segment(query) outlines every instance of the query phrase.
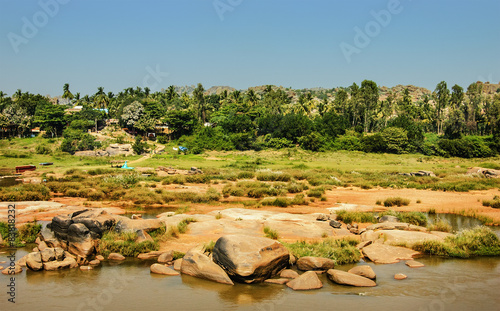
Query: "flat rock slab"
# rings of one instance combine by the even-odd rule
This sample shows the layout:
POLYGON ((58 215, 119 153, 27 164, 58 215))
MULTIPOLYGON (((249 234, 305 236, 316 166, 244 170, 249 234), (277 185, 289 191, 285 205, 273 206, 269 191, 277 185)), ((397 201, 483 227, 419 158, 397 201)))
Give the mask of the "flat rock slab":
POLYGON ((357 266, 349 270, 348 273, 356 274, 357 275, 368 278, 373 280, 376 279, 376 275, 372 268, 370 266, 366 265, 359 265, 361 266, 357 266))
POLYGON ((399 280, 403 280, 407 278, 407 276, 405 274, 399 273, 394 275, 394 279, 399 280))
POLYGON ((176 271, 162 264, 154 263, 156 264, 151 265, 150 268, 151 273, 160 274, 162 275, 175 276, 180 274, 176 271))
POLYGON ((395 244, 406 244, 409 248, 416 243, 427 241, 444 241, 443 237, 430 233, 426 233, 418 231, 389 230, 380 230, 376 232, 380 234, 384 240, 384 244, 394 245, 395 244))
POLYGON ((405 262, 406 265, 411 268, 418 268, 426 266, 424 264, 414 260, 409 260, 405 262))
POLYGON ((343 271, 334 269, 327 270, 327 275, 330 280, 336 284, 353 286, 360 287, 373 287, 377 284, 372 280, 368 278, 358 275, 343 271))
POLYGON ((323 287, 323 285, 316 273, 312 271, 308 271, 298 277, 287 283, 286 284, 286 285, 294 290, 308 290, 319 289, 323 287))
POLYGON ((283 278, 294 279, 298 277, 299 275, 296 271, 289 269, 285 269, 280 273, 280 277, 283 278))
POLYGON ((363 248, 362 250, 365 256, 375 263, 382 264, 387 264, 396 263, 402 260, 410 260, 414 258, 412 257, 421 253, 406 248, 393 246, 379 243, 375 243, 370 245, 363 248))

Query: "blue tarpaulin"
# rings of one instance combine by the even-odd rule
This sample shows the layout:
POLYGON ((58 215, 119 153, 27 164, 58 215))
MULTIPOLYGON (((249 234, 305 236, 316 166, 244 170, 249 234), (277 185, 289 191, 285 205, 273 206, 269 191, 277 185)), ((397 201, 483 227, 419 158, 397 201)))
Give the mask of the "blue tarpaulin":
POLYGON ((127 161, 125 161, 125 164, 120 168, 125 169, 134 169, 134 167, 130 167, 127 165, 127 161))

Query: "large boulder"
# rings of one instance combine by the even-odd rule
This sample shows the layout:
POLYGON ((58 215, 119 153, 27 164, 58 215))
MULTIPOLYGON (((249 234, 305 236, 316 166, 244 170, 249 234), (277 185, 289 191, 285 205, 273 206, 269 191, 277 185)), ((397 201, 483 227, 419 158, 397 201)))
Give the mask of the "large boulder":
POLYGON ((335 264, 336 263, 332 260, 327 258, 317 257, 305 256, 307 257, 302 257, 297 260, 297 267, 299 270, 306 271, 314 270, 325 271, 334 268, 335 264))
POLYGON ((376 279, 376 275, 372 268, 370 266, 366 265, 359 265, 361 266, 357 266, 349 270, 348 273, 350 273, 364 277, 368 278, 373 280, 376 279))
POLYGON ((122 261, 126 259, 124 256, 118 253, 111 253, 109 254, 107 259, 109 260, 122 261))
POLYGON ((84 224, 90 231, 92 238, 96 239, 101 238, 104 232, 110 230, 114 226, 116 222, 114 217, 110 215, 104 210, 95 209, 86 211, 77 215, 72 218, 73 223, 77 223, 84 224))
POLYGON ((172 269, 166 266, 161 264, 156 263, 150 266, 150 268, 151 273, 173 276, 179 275, 179 273, 172 269))
POLYGON ((120 216, 114 216, 117 221, 115 229, 118 233, 125 232, 136 232, 139 230, 143 230, 147 232, 161 228, 163 224, 160 220, 156 219, 131 219, 126 217, 120 216))
POLYGON ((287 283, 286 284, 286 285, 294 290, 308 290, 319 289, 323 287, 323 285, 316 273, 312 271, 308 271, 298 277, 287 283))
POLYGON ((63 240, 67 240, 68 236, 67 237, 69 227, 73 222, 71 218, 71 214, 67 215, 60 215, 53 217, 52 221, 48 226, 54 233, 55 237, 58 239, 63 240))
POLYGON ((281 272, 279 276, 282 278, 294 279, 298 277, 300 275, 295 271, 290 269, 286 269, 282 271, 281 272))
POLYGON ((83 257, 87 257, 95 252, 95 246, 96 242, 92 237, 90 230, 82 223, 75 223, 70 225, 67 236, 68 238, 68 251, 74 255, 78 255, 83 257))
POLYGON ((31 252, 33 253, 29 253, 26 260, 26 267, 34 271, 38 271, 43 269, 43 264, 42 257, 40 253, 41 252, 31 252))
POLYGON ((333 282, 338 284, 345 285, 361 287, 371 287, 376 286, 376 283, 372 280, 362 276, 339 270, 333 269, 329 269, 327 273, 328 278, 333 282))
POLYGON ((242 235, 227 235, 218 239, 214 247, 212 255, 214 261, 226 271, 230 277, 238 281, 247 283, 262 282, 273 277, 288 266, 290 257, 289 252, 282 244, 274 240, 266 238, 242 235))
POLYGON ((56 256, 55 249, 53 248, 46 248, 42 251, 40 251, 42 261, 45 262, 56 260, 56 256))
POLYGON ((52 271, 70 268, 74 268, 79 266, 78 265, 75 259, 71 257, 67 257, 62 261, 56 261, 44 262, 43 264, 44 270, 48 271, 52 271))
POLYGON ((184 274, 224 284, 233 285, 234 284, 225 271, 219 266, 215 263, 211 261, 209 257, 203 253, 205 249, 202 247, 195 247, 186 253, 182 260, 180 272, 184 274))
MULTIPOLYGON (((55 235, 55 231, 51 231, 50 229, 46 227, 41 230, 38 236, 41 240, 38 244, 38 248, 41 250, 45 247, 41 244, 43 243, 48 247, 53 248, 57 247, 61 247, 63 246, 56 236, 55 235)), ((66 238, 67 236, 67 228, 66 230, 66 238)))
POLYGON ((165 263, 172 262, 173 260, 173 252, 171 249, 170 251, 162 253, 158 258, 158 262, 161 263, 165 263))
POLYGON ((137 256, 138 259, 145 260, 154 259, 159 257, 163 252, 159 251, 153 251, 146 253, 142 253, 137 256))

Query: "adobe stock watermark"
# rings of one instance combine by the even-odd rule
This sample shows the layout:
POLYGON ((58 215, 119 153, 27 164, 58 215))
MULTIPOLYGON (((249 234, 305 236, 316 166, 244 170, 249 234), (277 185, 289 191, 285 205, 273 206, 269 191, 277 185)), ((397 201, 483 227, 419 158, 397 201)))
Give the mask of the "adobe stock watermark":
POLYGON ((161 65, 157 64, 154 70, 149 66, 148 66, 144 69, 148 72, 147 73, 144 77, 142 83, 143 88, 147 87, 153 91, 157 91, 159 86, 163 82, 165 78, 169 76, 169 73, 161 71, 159 66, 161 65))
MULTIPOLYGON (((454 280, 453 284, 448 284, 442 287, 438 297, 434 299, 426 306, 419 308, 419 311, 444 311, 447 309, 446 306, 456 301, 458 297, 460 297, 464 294, 468 287, 466 280, 456 276, 454 280)), ((448 309, 452 311, 452 308, 448 309)))
POLYGON ((243 2, 243 0, 214 0, 212 4, 221 22, 225 20, 224 16, 227 12, 231 12, 243 2))
POLYGON ((367 22, 363 28, 356 26, 354 29, 355 35, 354 35, 352 44, 345 42, 340 43, 340 48, 348 64, 351 63, 353 54, 359 54, 371 43, 372 39, 376 37, 381 33, 382 29, 387 27, 391 22, 394 15, 398 15, 404 10, 399 0, 389 0, 385 9, 378 11, 372 10, 370 13, 373 19, 367 22))
POLYGON ((101 290, 92 297, 87 298, 77 306, 76 311, 97 311, 108 310, 110 309, 110 305, 113 301, 115 295, 121 293, 127 286, 131 284, 135 277, 126 273, 125 269, 115 269, 113 272, 113 276, 109 278, 109 282, 107 286, 102 290, 101 290))
POLYGON ((9 267, 5 269, 8 270, 7 275, 11 276, 8 280, 7 288, 8 288, 7 294, 9 298, 8 299, 9 302, 14 303, 16 302, 16 278, 12 275, 15 275, 16 266, 16 250, 15 246, 16 232, 16 226, 15 228, 16 220, 16 206, 13 204, 8 204, 8 234, 9 256, 6 257, 9 259, 9 267))
POLYGON ((31 18, 27 18, 26 16, 22 17, 22 26, 19 35, 18 33, 10 32, 6 35, 13 49, 16 54, 20 52, 20 46, 23 44, 28 44, 30 39, 32 39, 38 34, 39 30, 47 25, 50 19, 55 17, 59 12, 61 4, 62 6, 70 2, 70 0, 40 0, 38 3, 41 9, 34 13, 31 18))

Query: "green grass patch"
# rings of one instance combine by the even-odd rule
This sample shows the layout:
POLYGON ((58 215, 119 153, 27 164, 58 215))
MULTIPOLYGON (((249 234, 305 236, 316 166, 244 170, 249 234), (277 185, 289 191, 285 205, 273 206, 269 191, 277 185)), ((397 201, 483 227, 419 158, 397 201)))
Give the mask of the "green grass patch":
POLYGON ((383 203, 385 207, 389 207, 396 206, 400 207, 401 206, 405 206, 409 205, 411 201, 408 199, 403 198, 399 197, 391 197, 389 198, 385 199, 383 203))
POLYGON ((376 223, 377 219, 374 217, 373 213, 356 211, 350 211, 342 210, 337 212, 337 216, 336 220, 344 222, 346 224, 350 224, 354 222, 357 223, 376 223))
POLYGON ((491 229, 483 226, 481 226, 474 228, 460 231, 456 236, 448 236, 443 242, 439 241, 426 241, 418 243, 413 246, 414 250, 431 255, 447 257, 467 258, 481 256, 500 256, 500 240, 491 229))
POLYGON ((446 220, 439 219, 439 220, 432 224, 429 224, 427 227, 428 230, 431 231, 452 232, 452 227, 449 222, 445 221, 446 220))
POLYGON ((135 257, 141 253, 145 253, 159 250, 159 246, 158 242, 144 241, 145 242, 136 243, 135 241, 138 236, 134 233, 117 233, 113 231, 109 231, 104 233, 97 247, 98 253, 106 257, 111 253, 119 253, 127 257, 135 257))
POLYGON ((275 230, 274 230, 267 226, 265 226, 263 230, 265 235, 265 237, 276 240, 279 238, 279 233, 275 230))
POLYGON ((393 216, 397 217, 399 221, 415 225, 422 226, 426 226, 428 222, 428 219, 425 213, 419 212, 398 212, 391 210, 390 210, 379 213, 379 217, 385 216, 386 215, 393 216))

